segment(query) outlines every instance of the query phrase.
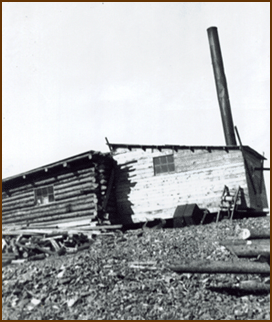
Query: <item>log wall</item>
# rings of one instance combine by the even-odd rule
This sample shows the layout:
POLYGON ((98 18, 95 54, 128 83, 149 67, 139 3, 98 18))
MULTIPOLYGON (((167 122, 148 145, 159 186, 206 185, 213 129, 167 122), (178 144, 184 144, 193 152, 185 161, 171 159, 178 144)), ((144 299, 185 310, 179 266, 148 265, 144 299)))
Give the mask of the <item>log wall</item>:
POLYGON ((118 214, 119 218, 124 222, 141 222, 158 218, 172 218, 175 210, 178 205, 193 203, 197 203, 200 208, 208 208, 210 212, 218 212, 221 197, 225 184, 231 189, 237 189, 239 185, 243 190, 247 208, 251 203, 242 154, 240 150, 208 150, 204 148, 195 150, 185 149, 175 151, 171 149, 164 149, 160 151, 152 149, 143 150, 138 148, 129 150, 116 148, 114 158, 118 163, 117 176, 115 183, 118 214), (174 155, 175 171, 172 173, 162 173, 155 176, 153 166, 153 158, 155 157, 172 154, 174 155))
POLYGON ((113 168, 114 160, 110 157, 101 157, 94 160, 86 158, 85 163, 74 164, 68 167, 56 168, 46 172, 39 172, 30 178, 27 175, 25 180, 21 180, 17 182, 6 182, 2 191, 2 225, 9 225, 14 224, 18 225, 31 224, 57 224, 66 220, 69 222, 73 221, 77 222, 88 219, 90 221, 95 217, 107 212, 111 217, 115 217, 116 207, 114 190, 111 191, 106 209, 102 207, 107 191, 110 175, 113 168), (35 200, 35 189, 41 188, 53 185, 54 193, 54 201, 44 204, 37 204, 35 200))

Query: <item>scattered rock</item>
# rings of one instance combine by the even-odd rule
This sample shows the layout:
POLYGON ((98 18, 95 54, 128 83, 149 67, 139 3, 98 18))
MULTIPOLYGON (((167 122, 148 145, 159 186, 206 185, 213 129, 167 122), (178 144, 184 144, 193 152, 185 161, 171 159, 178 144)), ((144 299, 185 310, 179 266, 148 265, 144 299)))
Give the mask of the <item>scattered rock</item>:
MULTIPOLYGON (((237 237, 235 230, 235 224, 239 224, 240 228, 262 227, 261 223, 267 226, 267 218, 251 218, 230 222, 226 220, 219 222, 217 226, 213 223, 201 226, 194 226, 177 229, 147 229, 139 239, 132 229, 124 233, 124 240, 118 241, 120 235, 97 238, 90 247, 74 254, 66 254, 62 256, 50 256, 41 261, 25 262, 20 265, 9 265, 2 268, 2 319, 25 320, 49 320, 72 319, 93 320, 102 319, 109 320, 116 319, 120 320, 141 319, 151 320, 166 319, 203 319, 207 320, 228 319, 270 319, 270 295, 257 295, 253 294, 245 295, 239 297, 235 294, 210 290, 206 286, 235 282, 238 275, 228 274, 177 274, 170 270, 169 265, 182 260, 202 259, 221 260, 236 260, 231 253, 220 247, 219 242, 231 237, 237 237), (131 268, 131 264, 145 267, 145 269, 131 268), (147 269, 153 265, 157 269, 147 269)), ((239 282, 256 279, 263 283, 266 277, 260 276, 239 274, 239 282)))

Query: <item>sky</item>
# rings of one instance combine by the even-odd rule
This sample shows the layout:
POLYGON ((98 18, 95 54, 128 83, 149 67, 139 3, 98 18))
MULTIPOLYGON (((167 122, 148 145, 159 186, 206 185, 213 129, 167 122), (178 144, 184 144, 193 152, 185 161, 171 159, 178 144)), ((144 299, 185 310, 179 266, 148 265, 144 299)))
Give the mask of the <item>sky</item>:
MULTIPOLYGON (((247 145, 266 156, 265 167, 270 167, 270 2, 65 2, 2 2, 2 179, 90 150, 108 152, 105 137, 112 143, 144 144, 213 145, 225 145, 224 136, 211 61, 207 30, 211 26, 217 26, 225 70, 234 125, 238 128, 243 145, 247 145)), ((270 196, 270 172, 265 172, 266 188, 270 196)))

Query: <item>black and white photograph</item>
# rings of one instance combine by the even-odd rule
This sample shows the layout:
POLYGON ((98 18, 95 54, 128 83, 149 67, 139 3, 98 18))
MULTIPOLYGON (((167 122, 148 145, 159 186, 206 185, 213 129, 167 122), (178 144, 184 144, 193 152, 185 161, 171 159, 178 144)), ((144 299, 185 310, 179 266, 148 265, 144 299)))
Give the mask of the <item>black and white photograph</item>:
POLYGON ((270 2, 2 2, 2 320, 270 320, 270 2))

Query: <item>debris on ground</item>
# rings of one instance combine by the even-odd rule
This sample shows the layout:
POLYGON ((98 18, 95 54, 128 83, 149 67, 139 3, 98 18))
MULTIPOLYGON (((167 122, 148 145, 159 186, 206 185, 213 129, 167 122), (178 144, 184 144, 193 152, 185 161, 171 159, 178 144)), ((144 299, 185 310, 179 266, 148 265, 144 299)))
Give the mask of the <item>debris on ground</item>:
POLYGON ((112 236, 112 232, 107 233, 106 230, 113 229, 119 226, 97 226, 81 229, 70 227, 70 230, 54 229, 50 229, 46 228, 42 229, 34 229, 29 228, 25 229, 21 227, 2 229, 2 265, 15 264, 20 264, 27 261, 43 259, 51 255, 60 256, 67 254, 74 254, 84 249, 88 249, 94 241, 94 239, 97 235, 108 236, 112 236))
MULTIPOLYGON (((270 227, 269 217, 232 220, 223 220, 217 224, 213 223, 203 225, 169 229, 128 230, 123 233, 117 230, 111 231, 104 235, 96 235, 90 247, 76 253, 67 253, 62 256, 48 256, 44 260, 24 262, 20 265, 8 265, 2 268, 2 319, 23 320, 110 320, 114 319, 123 320, 137 319, 142 320, 215 320, 270 320, 270 294, 268 288, 270 278, 267 274, 203 273, 177 273, 171 270, 171 266, 178 262, 202 260, 233 262, 249 262, 256 259, 234 256, 221 242, 238 239, 238 229, 270 227), (260 293, 253 291, 261 285, 262 289, 260 293)), ((54 247, 40 243, 40 238, 38 242, 40 247, 48 247, 54 252, 54 247)), ((58 243, 62 239, 53 239, 58 243)), ((70 248, 75 244, 65 245, 70 248)))

